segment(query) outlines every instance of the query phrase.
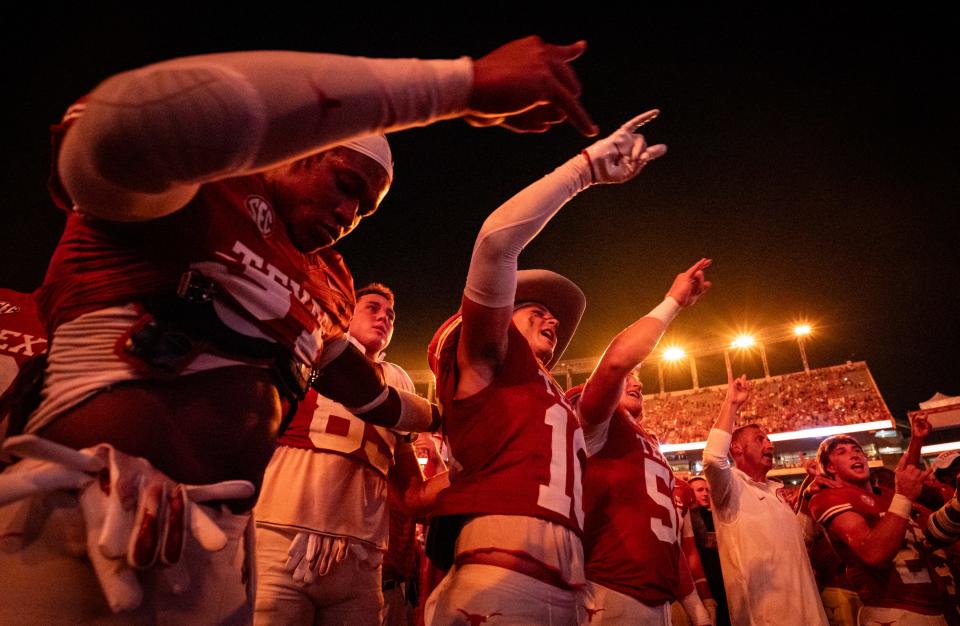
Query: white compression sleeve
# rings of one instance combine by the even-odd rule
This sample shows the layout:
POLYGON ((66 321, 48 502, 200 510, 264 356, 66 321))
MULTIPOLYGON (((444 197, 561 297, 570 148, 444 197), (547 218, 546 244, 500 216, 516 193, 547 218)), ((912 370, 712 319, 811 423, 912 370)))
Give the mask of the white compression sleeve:
POLYGON ((499 308, 513 304, 516 288, 517 259, 523 249, 566 202, 590 185, 591 177, 589 165, 583 156, 578 155, 546 176, 524 189, 494 211, 483 224, 473 250, 464 293, 472 301, 491 308, 499 308))
POLYGON ((267 51, 220 54, 178 59, 115 75, 98 86, 87 98, 83 115, 72 131, 83 139, 64 146, 82 151, 100 177, 133 192, 160 193, 177 184, 193 184, 263 169, 325 149, 352 137, 382 130, 396 130, 457 116, 465 110, 472 86, 472 63, 468 58, 446 61, 368 59, 325 54, 267 51))

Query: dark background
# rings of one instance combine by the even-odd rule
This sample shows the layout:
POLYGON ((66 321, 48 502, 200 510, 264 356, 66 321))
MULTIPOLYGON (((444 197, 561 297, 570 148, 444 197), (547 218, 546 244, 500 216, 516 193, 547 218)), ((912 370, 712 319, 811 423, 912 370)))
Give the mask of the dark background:
MULTIPOLYGON (((584 85, 583 101, 605 134, 640 111, 659 106, 664 114, 646 129, 648 140, 670 144, 670 153, 626 186, 590 189, 568 205, 521 256, 521 267, 548 267, 572 277, 587 293, 588 310, 567 358, 598 356, 612 335, 659 302, 675 275, 703 255, 714 259, 712 292, 671 326, 667 339, 689 347, 723 345, 736 330, 777 331, 803 317, 815 325, 807 350, 813 367, 864 359, 898 420, 936 391, 960 395, 957 322, 960 304, 956 98, 958 54, 956 20, 934 13, 879 14, 855 9, 770 13, 752 11, 663 14, 640 7, 634 13, 551 22, 522 20, 442 24, 406 16, 365 24, 341 22, 322 9, 286 9, 275 3, 242 15, 193 7, 190 11, 67 9, 6 18, 4 49, 8 70, 1 193, 8 226, 2 230, 0 285, 27 291, 38 285, 64 220, 46 196, 45 179, 49 164, 47 129, 71 102, 112 73, 174 56, 216 51, 270 48, 430 58, 480 55, 513 38, 534 33, 559 44, 587 38, 590 49, 575 65, 584 85)), ((486 215, 509 196, 588 145, 569 125, 543 135, 515 135, 500 129, 474 129, 455 120, 392 136, 397 181, 379 212, 339 245, 360 284, 379 279, 397 291, 399 324, 389 357, 410 369, 426 368, 425 348, 434 330, 458 305, 473 239, 486 215)), ((773 374, 801 369, 795 341, 767 345, 773 374)), ((723 382, 722 356, 698 358, 702 385, 723 382)), ((761 372, 757 355, 735 356, 735 368, 757 377, 761 372)), ((690 386, 685 368, 667 369, 667 388, 690 386)))

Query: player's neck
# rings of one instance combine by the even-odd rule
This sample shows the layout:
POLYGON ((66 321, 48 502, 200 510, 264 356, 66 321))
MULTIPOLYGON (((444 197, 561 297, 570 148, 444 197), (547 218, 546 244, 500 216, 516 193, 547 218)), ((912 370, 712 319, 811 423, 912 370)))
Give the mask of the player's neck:
POLYGON ((846 486, 861 490, 870 493, 874 492, 868 478, 861 481, 857 480, 840 479, 837 481, 846 486))

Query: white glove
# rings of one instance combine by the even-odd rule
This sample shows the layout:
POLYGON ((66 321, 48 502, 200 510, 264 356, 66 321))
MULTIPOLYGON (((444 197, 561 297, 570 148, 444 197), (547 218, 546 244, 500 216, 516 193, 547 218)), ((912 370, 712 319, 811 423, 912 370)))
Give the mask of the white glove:
POLYGON ((288 550, 288 558, 284 566, 284 570, 290 573, 295 583, 301 586, 307 586, 313 583, 318 577, 326 575, 336 563, 343 561, 347 557, 349 546, 346 539, 311 532, 301 531, 296 534, 288 550))
POLYGON ((206 551, 219 551, 227 545, 227 536, 196 502, 248 498, 256 491, 249 481, 226 481, 209 485, 191 486, 176 483, 157 470, 145 459, 124 454, 106 443, 78 451, 31 435, 8 438, 3 447, 8 453, 28 459, 22 462, 32 465, 11 475, 11 481, 0 483, 0 503, 61 489, 81 488, 79 500, 86 528, 88 554, 109 605, 114 612, 134 609, 141 603, 143 592, 134 569, 150 568, 159 560, 166 568, 161 571, 174 593, 182 593, 189 584, 186 566, 181 559, 189 531, 206 551))
POLYGON ((655 109, 632 118, 610 136, 597 142, 582 152, 589 164, 592 177, 591 184, 616 183, 626 182, 638 174, 647 163, 665 154, 668 148, 662 144, 647 146, 644 136, 636 132, 639 127, 656 118, 659 114, 659 110, 655 109))

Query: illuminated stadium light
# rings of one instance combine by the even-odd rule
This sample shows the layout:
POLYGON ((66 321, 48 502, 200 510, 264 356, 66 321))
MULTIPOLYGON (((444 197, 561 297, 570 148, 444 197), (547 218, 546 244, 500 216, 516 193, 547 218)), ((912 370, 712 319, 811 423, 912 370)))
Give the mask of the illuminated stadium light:
POLYGON ((755 344, 755 340, 753 336, 749 335, 739 335, 733 340, 731 344, 731 348, 747 348, 751 347, 755 344))
MULTIPOLYGON (((838 434, 867 431, 893 427, 893 420, 879 420, 877 421, 843 425, 821 427, 796 431, 773 433, 769 434, 769 440, 774 441, 779 441, 825 437, 838 434)), ((704 449, 706 442, 704 441, 677 444, 664 444, 660 446, 661 453, 704 449)), ((960 449, 960 441, 955 443, 960 449)), ((931 448, 936 446, 927 446, 931 448)), ((925 448, 920 451, 924 452, 925 448)))
POLYGON ((795 335, 799 337, 806 336, 810 334, 812 330, 810 324, 799 324, 794 327, 793 331, 795 335))
POLYGON ((671 346, 666 348, 663 352, 663 359, 667 361, 675 361, 680 360, 686 357, 686 352, 681 348, 677 346, 671 346))
POLYGON ((954 441, 952 442, 948 442, 928 445, 921 447, 921 454, 932 454, 955 450, 960 450, 960 441, 954 441))

